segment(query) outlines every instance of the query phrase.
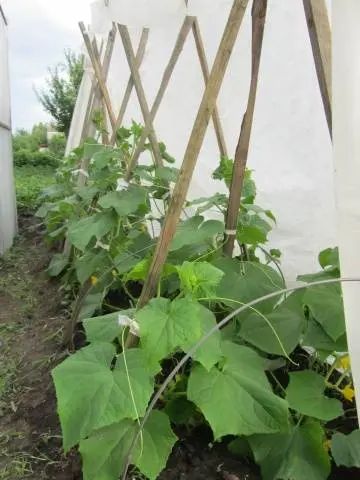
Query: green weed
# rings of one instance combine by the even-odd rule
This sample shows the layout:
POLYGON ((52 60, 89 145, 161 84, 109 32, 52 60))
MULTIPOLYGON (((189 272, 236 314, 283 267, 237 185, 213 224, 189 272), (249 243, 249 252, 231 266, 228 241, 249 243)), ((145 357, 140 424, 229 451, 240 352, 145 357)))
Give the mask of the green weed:
POLYGON ((42 167, 24 166, 15 168, 15 177, 17 201, 18 208, 21 210, 31 211, 36 209, 39 204, 38 198, 41 191, 53 182, 54 174, 54 169, 50 167, 42 167))

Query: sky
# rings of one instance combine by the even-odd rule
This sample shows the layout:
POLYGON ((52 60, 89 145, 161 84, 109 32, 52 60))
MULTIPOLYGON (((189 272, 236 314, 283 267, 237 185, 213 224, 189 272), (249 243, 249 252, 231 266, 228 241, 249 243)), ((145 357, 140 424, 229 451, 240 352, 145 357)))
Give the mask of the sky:
POLYGON ((76 50, 81 48, 81 36, 78 26, 78 21, 90 22, 90 0, 0 0, 9 24, 9 54, 12 103, 12 123, 14 129, 23 128, 29 129, 36 123, 50 119, 40 106, 34 91, 34 87, 41 89, 45 84, 45 79, 48 74, 48 68, 64 60, 64 49, 69 48, 76 50))

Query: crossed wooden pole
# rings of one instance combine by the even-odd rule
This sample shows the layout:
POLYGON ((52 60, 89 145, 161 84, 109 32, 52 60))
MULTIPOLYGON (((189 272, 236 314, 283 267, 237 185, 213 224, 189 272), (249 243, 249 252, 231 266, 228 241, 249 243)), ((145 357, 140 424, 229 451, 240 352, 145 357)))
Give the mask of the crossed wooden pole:
MULTIPOLYGON (((185 18, 164 73, 153 106, 149 107, 140 73, 140 69, 144 56, 150 31, 144 28, 136 54, 126 25, 115 25, 109 36, 103 62, 97 45, 92 43, 85 26, 81 22, 80 27, 94 72, 94 89, 101 98, 101 104, 109 119, 111 130, 109 145, 116 144, 116 132, 122 123, 133 89, 135 89, 144 120, 144 128, 137 148, 128 168, 126 179, 130 181, 132 172, 138 161, 148 137, 151 144, 155 165, 163 166, 159 144, 154 126, 155 119, 186 41, 192 31, 201 70, 204 78, 205 88, 188 143, 178 178, 169 204, 167 213, 153 257, 149 273, 139 300, 138 307, 142 307, 154 296, 168 252, 178 224, 209 122, 212 118, 216 134, 220 155, 228 157, 228 151, 217 105, 217 100, 248 4, 250 0, 234 0, 212 69, 209 68, 199 22, 197 18, 189 16, 185 18), (127 87, 117 117, 114 112, 106 82, 115 40, 116 30, 120 35, 130 71, 127 87)), ((224 249, 226 255, 232 256, 236 237, 242 190, 247 161, 253 121, 268 0, 252 0, 252 57, 251 80, 247 108, 241 125, 240 134, 234 158, 234 165, 229 202, 226 219, 226 238, 224 249)), ((331 94, 331 33, 325 0, 302 0, 308 28, 319 85, 330 135, 332 127, 331 94)))

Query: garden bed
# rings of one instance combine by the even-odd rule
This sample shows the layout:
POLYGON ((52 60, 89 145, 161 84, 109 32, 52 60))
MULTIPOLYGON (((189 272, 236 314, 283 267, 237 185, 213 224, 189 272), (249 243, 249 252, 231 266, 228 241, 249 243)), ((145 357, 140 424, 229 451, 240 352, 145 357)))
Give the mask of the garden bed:
MULTIPOLYGON (((43 235, 36 226, 36 219, 24 216, 20 219, 20 234, 14 247, 0 263, 1 284, 0 289, 1 310, 0 317, 1 344, 0 349, 1 362, 0 419, 0 476, 1 480, 30 479, 76 480, 82 478, 80 457, 74 452, 64 458, 62 452, 61 432, 56 412, 56 402, 50 370, 63 359, 66 353, 61 347, 61 333, 67 314, 61 305, 58 282, 50 279, 45 272, 52 254, 43 242, 43 235)), ((262 478, 258 468, 251 463, 232 456, 224 444, 213 444, 210 429, 200 427, 189 433, 185 429, 176 431, 181 439, 175 447, 164 472, 160 475, 159 480, 193 479, 198 480, 249 480, 262 478)), ((359 478, 360 469, 339 469, 334 467, 330 479, 359 478)), ((355 418, 336 420, 335 429, 348 434, 357 427, 355 418)), ((299 353, 296 360, 300 363, 301 357, 299 353)), ((134 476, 128 478, 143 478, 134 476)))

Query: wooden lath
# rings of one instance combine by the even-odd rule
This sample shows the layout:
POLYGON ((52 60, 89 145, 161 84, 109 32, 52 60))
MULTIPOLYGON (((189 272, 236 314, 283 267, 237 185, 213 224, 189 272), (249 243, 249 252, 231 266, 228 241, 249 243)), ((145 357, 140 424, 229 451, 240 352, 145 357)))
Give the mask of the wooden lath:
POLYGON ((191 28, 192 28, 195 18, 187 16, 185 19, 177 39, 169 61, 167 66, 165 69, 161 83, 148 119, 145 123, 144 128, 131 162, 128 168, 127 176, 127 180, 130 180, 131 175, 134 168, 137 164, 139 158, 143 150, 147 138, 153 129, 153 122, 158 111, 171 78, 191 28))
POLYGON ((244 16, 248 2, 248 0, 234 0, 228 20, 203 96, 184 157, 178 180, 176 184, 165 220, 153 258, 147 279, 144 285, 138 306, 142 307, 153 297, 156 292, 161 273, 166 260, 171 242, 175 234, 180 215, 185 202, 192 177, 205 136, 208 124, 214 112, 217 99, 229 62, 244 16))
POLYGON ((94 51, 89 35, 83 22, 80 22, 79 25, 88 54, 93 68, 97 83, 101 93, 103 101, 106 107, 112 129, 114 131, 116 124, 116 118, 112 106, 110 95, 107 87, 106 80, 103 73, 101 64, 98 57, 94 51))
MULTIPOLYGON (((110 144, 114 145, 116 141, 116 133, 123 121, 130 98, 134 87, 134 83, 132 74, 130 72, 130 77, 128 81, 123 100, 120 107, 116 122, 116 128, 112 136, 110 144)), ((136 57, 136 67, 140 68, 144 57, 149 36, 149 28, 144 28, 142 32, 138 49, 136 57)))
POLYGON ((132 76, 141 110, 144 118, 145 124, 150 124, 151 128, 150 129, 149 138, 151 145, 155 163, 159 166, 163 166, 163 162, 160 149, 159 144, 151 119, 150 109, 149 108, 142 82, 137 65, 137 63, 130 36, 127 26, 123 25, 118 25, 119 32, 123 43, 123 45, 128 63, 132 76))
POLYGON ((313 55, 325 113, 330 135, 332 139, 332 50, 331 31, 329 18, 325 0, 303 0, 303 2, 310 39, 312 47, 313 55))
MULTIPOLYGON (((197 17, 195 19, 192 27, 193 35, 200 64, 205 84, 205 88, 208 82, 210 72, 208 63, 204 44, 200 27, 197 17)), ((228 152, 225 139, 224 133, 217 106, 215 106, 212 118, 219 149, 221 157, 228 157, 228 152)), ((189 0, 185 0, 186 7, 188 5, 189 0)))
POLYGON ((235 156, 228 208, 226 218, 226 239, 224 249, 225 254, 232 257, 236 238, 242 190, 246 169, 255 106, 261 57, 265 23, 267 10, 267 0, 254 0, 252 11, 252 59, 250 88, 247 107, 242 123, 240 135, 236 149, 235 156))

